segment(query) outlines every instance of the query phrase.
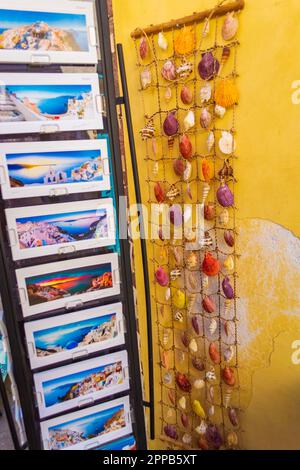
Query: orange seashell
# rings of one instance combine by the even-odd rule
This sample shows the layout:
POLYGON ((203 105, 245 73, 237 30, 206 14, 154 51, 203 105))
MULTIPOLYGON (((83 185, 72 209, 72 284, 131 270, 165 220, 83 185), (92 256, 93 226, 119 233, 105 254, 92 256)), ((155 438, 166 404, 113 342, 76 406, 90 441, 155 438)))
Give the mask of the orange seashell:
POLYGON ((235 384, 234 370, 231 368, 227 366, 226 365, 222 371, 222 377, 225 383, 229 386, 234 386, 235 384))
POLYGON ((216 85, 215 94, 215 100, 218 105, 223 107, 227 109, 234 105, 238 100, 239 95, 238 92, 237 88, 233 81, 229 79, 223 79, 216 85))
POLYGON ((193 153, 193 149, 192 144, 187 134, 183 134, 180 140, 179 146, 180 152, 183 158, 188 159, 190 159, 193 153))
POLYGON ((169 356, 168 351, 163 351, 161 357, 162 366, 167 369, 169 369, 169 356))
POLYGON ((202 162, 202 172, 205 182, 209 183, 211 179, 212 179, 214 175, 214 171, 213 166, 207 159, 203 159, 202 162))
POLYGON ((157 182, 154 187, 154 192, 157 202, 160 203, 164 202, 166 198, 166 194, 164 189, 160 183, 158 182, 157 182))
POLYGON ((203 436, 201 436, 198 441, 198 445, 201 450, 209 450, 209 446, 205 437, 203 436))
POLYGON ((171 388, 168 392, 168 397, 171 403, 171 404, 175 406, 176 402, 176 400, 175 391, 172 389, 171 388))
POLYGON ((185 55, 189 54, 193 51, 194 47, 194 32, 193 27, 183 27, 179 32, 175 38, 174 43, 174 49, 176 54, 179 55, 185 55))
POLYGON ((219 364, 221 361, 221 359, 219 351, 215 343, 211 343, 209 346, 209 355, 211 359, 214 364, 219 364))
POLYGON ((220 262, 210 253, 206 253, 202 265, 202 271, 208 276, 213 276, 217 275, 220 271, 221 267, 220 266, 220 262))
POLYGON ((207 313, 211 313, 215 312, 216 308, 216 305, 213 299, 209 296, 205 296, 202 302, 202 305, 204 309, 207 313))

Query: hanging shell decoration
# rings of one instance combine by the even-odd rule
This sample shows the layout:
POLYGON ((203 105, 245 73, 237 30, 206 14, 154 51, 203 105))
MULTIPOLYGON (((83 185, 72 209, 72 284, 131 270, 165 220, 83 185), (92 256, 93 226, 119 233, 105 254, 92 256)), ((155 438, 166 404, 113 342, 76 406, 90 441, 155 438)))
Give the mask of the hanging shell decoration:
POLYGON ((225 299, 225 307, 224 312, 224 316, 226 319, 229 314, 231 307, 232 303, 232 299, 225 299))
POLYGON ((155 127, 152 119, 151 119, 147 122, 146 126, 142 129, 141 128, 140 134, 142 138, 142 140, 152 139, 154 137, 155 133, 155 127))
POLYGON ((209 232, 204 232, 204 236, 200 239, 200 243, 201 249, 203 249, 211 247, 213 245, 213 241, 211 235, 210 237, 209 232))
POLYGON ((218 272, 219 274, 221 268, 219 260, 214 257, 212 253, 206 252, 204 258, 202 265, 202 270, 206 275, 211 277, 214 276, 218 275, 218 272))
POLYGON ((209 381, 215 381, 216 379, 216 375, 214 369, 212 369, 206 373, 206 380, 209 381))
POLYGON ((224 21, 222 28, 222 36, 225 41, 228 41, 234 38, 238 30, 239 23, 237 18, 234 14, 233 11, 232 13, 228 13, 224 21))
POLYGON ((204 435, 206 433, 207 427, 207 423, 203 420, 202 419, 200 425, 195 428, 196 433, 200 435, 204 435))
POLYGON ((226 243, 229 247, 233 247, 235 242, 234 235, 233 231, 231 230, 228 230, 224 231, 224 239, 226 243))
POLYGON ((223 263, 223 267, 229 272, 232 272, 234 269, 235 264, 234 263, 234 259, 231 255, 227 257, 223 263))
POLYGON ((195 369, 202 372, 205 370, 205 365, 201 358, 197 357, 193 357, 192 360, 192 364, 195 369))
POLYGON ((194 31, 193 27, 183 27, 176 36, 174 42, 174 48, 175 54, 180 55, 187 55, 191 53, 193 51, 194 47, 194 31))
POLYGON ((190 252, 186 260, 186 265, 189 270, 193 270, 197 269, 199 264, 198 257, 197 253, 192 251, 193 252, 190 252))
POLYGON ((192 74, 193 70, 193 64, 190 62, 184 61, 177 67, 176 72, 176 74, 179 79, 184 80, 185 80, 192 74))
POLYGON ((189 426, 189 418, 187 414, 185 413, 181 413, 181 422, 184 428, 188 428, 189 426))
POLYGON ((222 131, 222 135, 219 141, 219 147, 222 153, 228 155, 232 154, 235 151, 236 147, 235 141, 232 134, 230 132, 226 131, 222 131))
POLYGON ((185 169, 185 165, 183 160, 178 158, 179 159, 174 160, 173 164, 173 168, 176 175, 182 177, 184 173, 185 169))
POLYGON ((163 351, 161 357, 161 362, 163 367, 168 370, 170 368, 169 355, 168 351, 163 351))
POLYGON ((235 294, 234 295, 234 290, 230 282, 230 280, 227 276, 223 279, 222 284, 222 289, 226 298, 230 300, 232 300, 233 299, 235 294))
POLYGON ((181 97, 181 101, 186 105, 190 105, 193 101, 194 95, 192 90, 186 85, 184 85, 181 90, 180 97, 181 97))
POLYGON ((234 82, 230 79, 222 79, 217 83, 214 95, 216 103, 220 106, 227 109, 237 103, 238 99, 238 91, 236 86, 234 82))
POLYGON ((210 202, 204 205, 204 216, 205 220, 210 221, 214 220, 215 219, 215 215, 216 211, 215 210, 215 206, 214 202, 210 202))
POLYGON ((188 284, 190 289, 194 289, 198 288, 199 282, 199 281, 196 276, 196 273, 192 272, 191 272, 189 273, 188 274, 188 284))
POLYGON ((220 449, 223 444, 223 439, 221 434, 217 426, 215 425, 209 424, 205 436, 209 446, 211 449, 216 450, 220 449))
POLYGON ((169 60, 167 60, 164 64, 161 71, 162 76, 165 80, 170 81, 174 81, 176 78, 177 77, 176 72, 176 67, 173 61, 169 60))
POLYGON ((173 296, 173 302, 175 307, 179 309, 181 309, 185 308, 186 304, 186 296, 184 292, 178 289, 179 290, 176 290, 173 296))
POLYGON ((200 116, 200 124, 202 128, 206 129, 210 127, 212 120, 212 116, 210 112, 209 112, 207 108, 203 108, 203 109, 200 116))
POLYGON ((227 436, 227 443, 229 447, 234 447, 238 446, 238 438, 237 434, 233 431, 230 431, 227 436))
POLYGON ((181 271, 179 269, 175 269, 171 271, 170 276, 171 280, 174 281, 179 278, 181 277, 181 271))
POLYGON ((178 440, 178 434, 175 425, 168 424, 164 426, 164 432, 167 437, 174 440, 178 440))
POLYGON ((210 322, 209 327, 209 331, 211 335, 215 335, 214 334, 217 330, 218 324, 216 320, 214 319, 213 318, 210 322))
POLYGON ((200 98, 201 104, 202 104, 209 101, 211 99, 212 95, 212 89, 210 84, 208 83, 207 82, 200 90, 200 98))
POLYGON ((174 407, 176 403, 176 398, 175 391, 172 389, 171 388, 168 392, 168 397, 170 402, 174 407))
POLYGON ((191 163, 187 162, 186 161, 186 165, 183 175, 183 179, 186 183, 190 179, 192 172, 192 167, 191 163))
POLYGON ((182 313, 183 312, 177 311, 174 315, 174 320, 180 323, 183 323, 184 319, 184 317, 182 313))
POLYGON ((210 296, 206 296, 203 298, 202 305, 204 310, 208 313, 214 313, 216 309, 216 305, 212 297, 210 296))
POLYGON ((169 371, 164 374, 164 378, 163 379, 166 385, 170 385, 172 382, 172 376, 170 372, 169 371))
POLYGON ((170 338, 170 334, 168 330, 164 330, 162 337, 162 344, 165 346, 167 346, 168 343, 170 338))
POLYGON ((199 400, 194 400, 192 404, 192 408, 195 414, 201 418, 204 419, 206 418, 206 415, 204 410, 199 400))
POLYGON ((179 406, 182 410, 186 410, 187 405, 187 401, 185 396, 183 396, 178 400, 178 404, 179 406))
POLYGON ((202 174, 204 179, 206 183, 209 183, 213 177, 214 175, 214 169, 212 164, 209 160, 205 159, 203 159, 201 165, 202 174))
POLYGON ((182 437, 182 441, 186 446, 190 446, 192 443, 192 435, 187 433, 185 433, 182 437))
POLYGON ((169 277, 167 273, 164 269, 163 267, 159 267, 156 271, 155 273, 155 277, 158 284, 163 287, 167 286, 169 282, 169 277))
POLYGON ((188 160, 192 157, 193 151, 193 147, 188 135, 187 134, 183 134, 180 138, 179 147, 180 153, 183 158, 187 160, 188 160))
POLYGON ((166 199, 166 194, 164 189, 160 182, 157 182, 154 187, 154 194, 156 199, 158 203, 161 203, 165 201, 166 199))
POLYGON ((166 198, 172 202, 176 199, 176 197, 180 195, 181 191, 174 185, 173 184, 169 190, 168 190, 166 194, 166 198))
POLYGON ((207 52, 202 54, 202 58, 198 66, 198 71, 201 78, 201 79, 206 80, 212 80, 218 73, 220 66, 220 64, 218 60, 213 56, 212 52, 207 52))
POLYGON ((224 47, 222 51, 221 63, 221 67, 220 69, 224 67, 227 61, 228 61, 231 54, 231 51, 229 47, 225 46, 224 47))
POLYGON ((158 45, 160 49, 166 51, 168 48, 168 42, 163 32, 159 32, 158 37, 158 45))
POLYGON ((223 107, 219 105, 216 105, 215 108, 215 115, 220 118, 223 118, 226 112, 226 108, 223 107))
POLYGON ((144 91, 146 89, 151 85, 152 81, 152 75, 151 70, 147 67, 146 67, 141 71, 140 78, 141 82, 141 86, 144 91))
POLYGON ((193 382, 193 386, 196 390, 200 390, 204 388, 205 386, 205 381, 202 379, 197 379, 193 382))
POLYGON ((179 129, 179 123, 175 116, 175 111, 169 113, 168 114, 163 124, 163 129, 165 134, 170 137, 178 133, 179 129))
POLYGON ((207 138, 207 148, 209 153, 212 149, 214 145, 215 141, 215 137, 213 131, 210 131, 207 138))
POLYGON ((217 199, 220 205, 224 207, 229 207, 233 206, 234 202, 234 196, 232 192, 228 186, 225 182, 222 182, 221 186, 218 188, 217 193, 217 199))
POLYGON ((234 371, 231 367, 225 366, 222 370, 222 377, 227 386, 234 386, 235 384, 235 380, 234 371))
POLYGON ((202 204, 204 204, 207 198, 210 191, 210 185, 208 183, 204 183, 202 193, 202 204))
POLYGON ((223 167, 219 170, 218 174, 221 180, 222 179, 233 178, 233 169, 228 158, 224 160, 224 162, 223 167))
POLYGON ((147 38, 143 36, 140 41, 139 50, 141 59, 144 60, 147 56, 149 52, 149 48, 147 38))
POLYGON ((195 126, 195 115, 193 111, 191 109, 187 114, 185 118, 184 119, 183 124, 185 132, 186 132, 195 126))
POLYGON ((228 411, 228 416, 230 421, 233 426, 237 427, 239 424, 238 416, 237 413, 236 409, 232 408, 229 408, 228 411))
POLYGON ((192 354, 194 354, 198 352, 198 345, 195 339, 190 340, 189 349, 192 354))
POLYGON ((172 91, 170 87, 167 87, 164 94, 164 98, 166 102, 169 102, 172 98, 172 91))
POLYGON ((221 360, 221 357, 218 349, 215 343, 211 343, 209 346, 209 354, 211 361, 215 364, 220 364, 221 360))
POLYGON ((234 348, 235 347, 231 346, 227 348, 226 348, 223 353, 224 360, 225 362, 229 362, 233 359, 234 355, 234 348))
POLYGON ((177 386, 184 392, 190 393, 192 387, 190 382, 186 375, 179 372, 178 371, 175 378, 177 386))

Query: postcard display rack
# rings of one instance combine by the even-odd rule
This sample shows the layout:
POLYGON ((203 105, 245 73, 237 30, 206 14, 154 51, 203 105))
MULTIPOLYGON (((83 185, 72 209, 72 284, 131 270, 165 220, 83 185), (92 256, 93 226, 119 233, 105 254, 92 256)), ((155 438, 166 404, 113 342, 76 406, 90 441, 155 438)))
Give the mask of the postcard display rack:
MULTIPOLYGON (((112 27, 109 22, 110 3, 105 0, 87 1, 14 0, 7 2, 0 0, 0 178, 1 183, 0 286, 7 332, 29 449, 89 450, 146 448, 144 416, 131 266, 129 262, 131 254, 130 242, 118 237, 118 217, 119 197, 125 195, 124 164, 121 157, 120 142, 115 85, 115 56, 111 49, 112 27)), ((18 441, 14 447, 21 448, 23 443, 18 441)))

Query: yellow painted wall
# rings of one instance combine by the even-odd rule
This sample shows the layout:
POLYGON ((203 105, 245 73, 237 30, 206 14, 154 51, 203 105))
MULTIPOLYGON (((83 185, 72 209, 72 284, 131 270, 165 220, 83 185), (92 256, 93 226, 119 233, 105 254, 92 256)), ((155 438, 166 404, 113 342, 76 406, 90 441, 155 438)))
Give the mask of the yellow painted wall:
MULTIPOLYGON (((236 127, 239 159, 236 169, 237 184, 238 224, 240 231, 240 251, 242 255, 239 265, 240 306, 240 349, 241 379, 244 386, 243 448, 252 449, 300 448, 300 365, 293 364, 291 358, 293 341, 300 340, 299 276, 300 256, 300 219, 299 214, 300 186, 299 182, 300 160, 299 128, 300 106, 292 103, 292 83, 300 78, 298 51, 300 40, 300 0, 246 0, 246 7, 240 19, 238 63, 240 98, 236 127)), ((130 32, 138 26, 142 27, 182 16, 214 6, 215 0, 190 0, 186 2, 175 0, 113 0, 117 42, 123 42, 138 155, 141 183, 146 178, 143 149, 137 132, 144 124, 138 91, 139 81, 136 66, 136 57, 130 32)), ((136 245, 139 314, 142 337, 145 338, 145 315, 139 244, 136 245)), ((129 152, 127 152, 130 186, 133 187, 129 152)), ((146 343, 142 342, 142 353, 146 374, 146 343)), ((162 445, 157 441, 149 444, 153 448, 158 448, 162 445)), ((143 195, 147 198, 146 185, 142 184, 143 195)), ((135 194, 131 191, 132 201, 135 194)))

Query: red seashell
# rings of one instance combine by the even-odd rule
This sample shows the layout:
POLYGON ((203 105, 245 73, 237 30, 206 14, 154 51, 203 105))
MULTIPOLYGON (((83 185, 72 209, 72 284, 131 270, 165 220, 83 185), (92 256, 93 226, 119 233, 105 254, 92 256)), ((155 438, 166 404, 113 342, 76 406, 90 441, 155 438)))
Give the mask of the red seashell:
POLYGON ((183 158, 188 159, 190 159, 193 153, 193 149, 192 144, 189 138, 185 133, 180 139, 180 143, 179 146, 180 152, 183 158))
POLYGON ((224 233, 224 239, 226 243, 229 247, 233 247, 235 242, 234 237, 234 232, 233 234, 232 230, 225 230, 224 233))
POLYGON ((209 355, 211 359, 214 364, 219 364, 221 361, 221 359, 219 351, 215 343, 211 343, 209 346, 209 355))
POLYGON ((181 338, 182 344, 186 347, 190 346, 189 345, 190 339, 190 337, 186 331, 182 333, 181 338))
POLYGON ((168 391, 168 397, 172 405, 175 405, 176 402, 175 391, 172 389, 168 391))
POLYGON ((202 302, 202 305, 204 309, 207 313, 211 313, 215 312, 216 308, 216 306, 214 300, 209 296, 205 296, 202 302))
POLYGON ((234 386, 235 385, 235 381, 234 370, 231 368, 227 366, 226 365, 222 371, 222 377, 225 383, 230 386, 234 386))
POLYGON ((189 424, 189 418, 187 414, 186 413, 182 413, 181 415, 181 419, 182 425, 186 428, 188 428, 189 424))
POLYGON ((176 376, 176 383, 181 390, 185 392, 190 392, 191 390, 191 384, 186 375, 181 373, 177 373, 176 376))
POLYGON ((201 436, 198 441, 198 445, 201 450, 209 450, 209 446, 205 437, 203 436, 201 436))
POLYGON ((205 365, 203 361, 198 357, 194 357, 192 360, 192 363, 193 367, 199 371, 204 371, 205 369, 205 365))
POLYGON ((233 408, 229 408, 228 411, 228 416, 230 421, 233 426, 238 426, 239 424, 237 413, 235 409, 233 408))
POLYGON ((173 164, 173 168, 176 175, 179 176, 183 176, 185 169, 185 165, 182 159, 179 158, 179 159, 174 160, 173 164))
POLYGON ((142 37, 140 41, 139 50, 140 52, 140 56, 142 60, 144 60, 148 54, 149 50, 147 39, 144 37, 142 37))
POLYGON ((192 325, 194 330, 197 335, 200 335, 200 331, 201 319, 200 315, 194 315, 192 318, 192 325))
POLYGON ((157 182, 154 187, 154 191, 157 202, 160 203, 164 202, 166 198, 166 194, 164 189, 160 183, 158 182, 157 182))
POLYGON ((221 268, 220 263, 211 253, 206 253, 202 265, 202 271, 208 276, 213 276, 217 275, 220 271, 221 268))

